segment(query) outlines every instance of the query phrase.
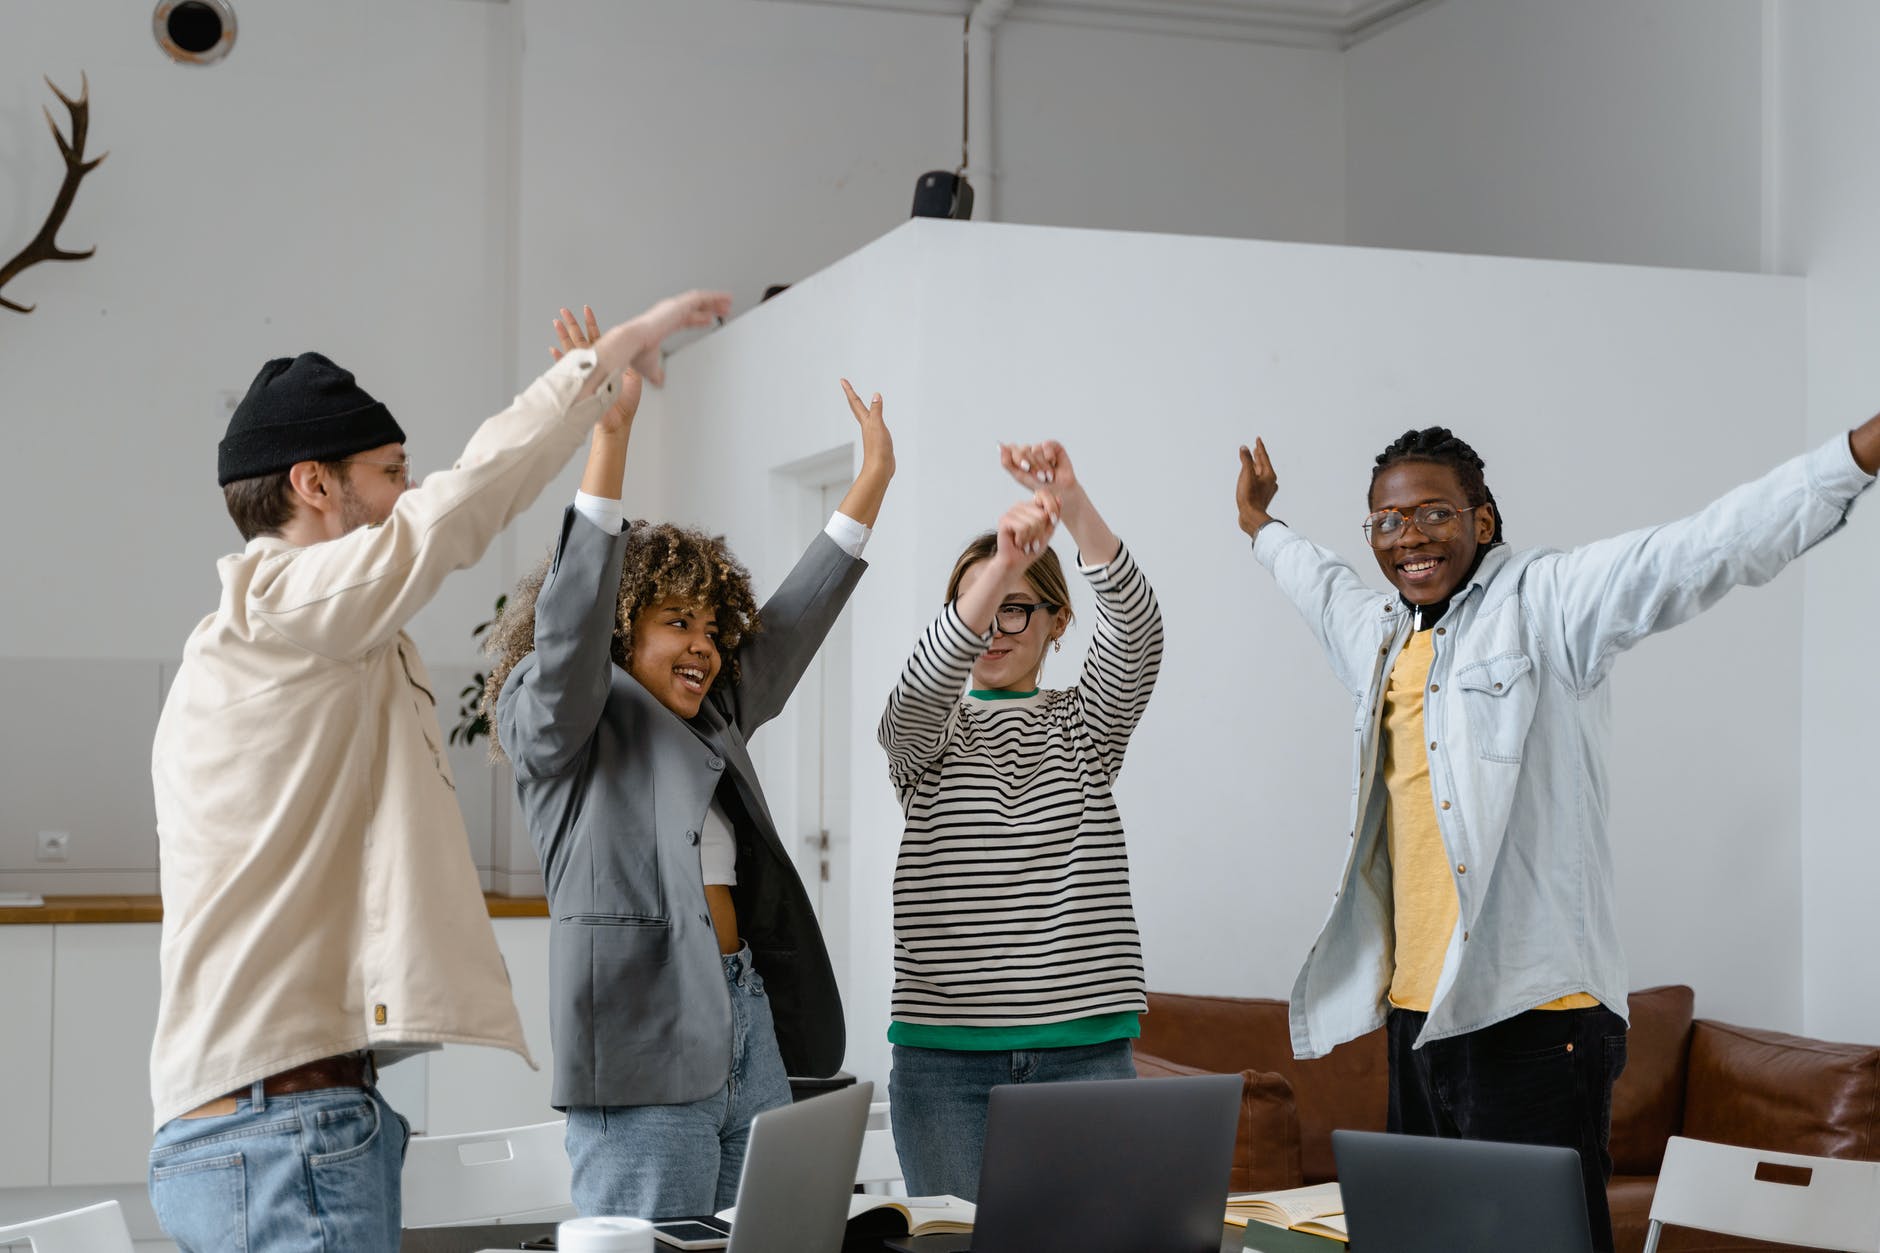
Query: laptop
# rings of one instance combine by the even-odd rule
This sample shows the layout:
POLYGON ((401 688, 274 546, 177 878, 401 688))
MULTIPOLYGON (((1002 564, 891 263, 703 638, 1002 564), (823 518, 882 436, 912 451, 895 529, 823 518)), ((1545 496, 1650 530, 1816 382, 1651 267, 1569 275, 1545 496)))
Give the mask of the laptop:
POLYGON ((753 1120, 742 1168, 727 1253, 837 1253, 841 1248, 874 1085, 867 1081, 759 1114, 753 1120))
POLYGON ((1518 1248, 1523 1253, 1591 1253, 1592 1245, 1579 1154, 1566 1148, 1337 1130, 1331 1136, 1353 1253, 1497 1253, 1518 1248))
POLYGON ((966 1235, 932 1235, 889 1242, 889 1247, 911 1253, 1033 1253, 1049 1249, 1074 1249, 1081 1253, 1219 1253, 1242 1090, 1239 1074, 1190 1077, 1005 1085, 991 1091, 973 1233, 966 1235))

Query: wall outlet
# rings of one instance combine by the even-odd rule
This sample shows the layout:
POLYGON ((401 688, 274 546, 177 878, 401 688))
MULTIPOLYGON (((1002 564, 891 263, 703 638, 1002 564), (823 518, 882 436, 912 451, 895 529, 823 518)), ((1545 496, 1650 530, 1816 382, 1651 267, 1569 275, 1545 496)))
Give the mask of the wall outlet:
POLYGON ((70 833, 63 831, 39 831, 37 838, 37 844, 35 858, 37 862, 64 862, 68 860, 70 840, 70 833))

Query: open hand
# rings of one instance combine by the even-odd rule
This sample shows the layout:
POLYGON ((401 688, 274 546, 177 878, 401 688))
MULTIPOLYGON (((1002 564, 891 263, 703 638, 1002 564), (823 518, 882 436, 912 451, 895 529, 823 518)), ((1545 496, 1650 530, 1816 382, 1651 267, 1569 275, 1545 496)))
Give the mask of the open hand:
POLYGON ((1016 504, 1006 511, 996 526, 998 561, 1012 569, 1025 569, 1046 550, 1057 526, 1061 513, 1059 501, 1051 492, 1039 490, 1029 499, 1016 504))
POLYGON ((552 325, 558 341, 558 346, 551 346, 551 356, 558 362, 566 352, 581 348, 592 347, 602 336, 591 306, 583 305, 585 327, 568 308, 563 307, 552 325))
POLYGON ((1272 520, 1267 510, 1277 491, 1277 477, 1262 441, 1257 438, 1251 452, 1245 445, 1239 449, 1240 469, 1236 489, 1239 527, 1250 536, 1255 535, 1261 527, 1272 520))
POLYGON ((873 395, 871 401, 865 405, 847 378, 842 380, 841 384, 851 410, 861 429, 862 455, 861 473, 865 475, 874 474, 884 482, 894 476, 895 462, 892 436, 884 422, 882 397, 878 392, 873 395))

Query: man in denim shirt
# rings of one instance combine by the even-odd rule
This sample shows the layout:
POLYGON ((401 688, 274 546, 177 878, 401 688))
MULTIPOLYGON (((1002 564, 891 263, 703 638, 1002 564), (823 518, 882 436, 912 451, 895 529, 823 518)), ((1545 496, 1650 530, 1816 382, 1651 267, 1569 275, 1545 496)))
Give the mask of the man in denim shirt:
POLYGON ((1880 468, 1880 416, 1728 494, 1688 518, 1563 552, 1508 550, 1480 457, 1443 427, 1408 432, 1376 459, 1364 529, 1395 597, 1372 592, 1342 558, 1278 524, 1268 513, 1278 482, 1262 443, 1241 451, 1238 518, 1259 559, 1305 618, 1356 704, 1352 842, 1335 906, 1296 981, 1290 1005, 1294 1052, 1305 1059, 1387 1025, 1391 1132, 1570 1146, 1581 1154, 1595 1248, 1614 1247, 1607 1197, 1611 1086, 1624 1065, 1626 985, 1607 832, 1610 705, 1605 679, 1616 656, 1642 638, 1690 619, 1738 585, 1759 585, 1839 527, 1880 468))

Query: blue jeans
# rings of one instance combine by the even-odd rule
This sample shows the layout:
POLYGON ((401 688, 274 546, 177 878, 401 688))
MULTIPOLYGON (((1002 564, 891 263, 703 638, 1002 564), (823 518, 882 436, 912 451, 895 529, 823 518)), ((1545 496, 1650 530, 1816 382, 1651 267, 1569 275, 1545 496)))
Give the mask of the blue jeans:
POLYGON ((918 1196, 950 1194, 976 1202, 990 1091, 996 1085, 1135 1078, 1130 1039, 1120 1039, 1087 1046, 984 1052, 893 1046, 890 1082, 890 1115, 895 1143, 908 1194, 918 1196))
POLYGON ((149 1191, 159 1223, 184 1253, 307 1253, 395 1253, 400 1243, 400 1180, 410 1126, 373 1088, 341 1087, 267 1098, 258 1082, 229 1115, 167 1121, 157 1132, 149 1158, 149 1191))
POLYGON ((725 1085, 704 1099, 678 1105, 569 1107, 565 1145, 572 1167, 572 1199, 581 1215, 626 1216, 660 1219, 709 1214, 734 1204, 752 1119, 763 1111, 791 1104, 791 1093, 763 983, 746 948, 723 959, 731 1006, 730 1070, 725 1085))
POLYGON ((1425 1013, 1392 1008, 1387 1017, 1389 1084, 1387 1129, 1394 1133, 1567 1147, 1579 1151, 1593 1248, 1608 1253, 1615 1247, 1606 1187, 1611 1175, 1610 1136, 1612 1089, 1626 1062, 1626 1024, 1603 1005, 1578 1009, 1528 1011, 1475 1031, 1411 1047, 1427 1020, 1425 1013))

